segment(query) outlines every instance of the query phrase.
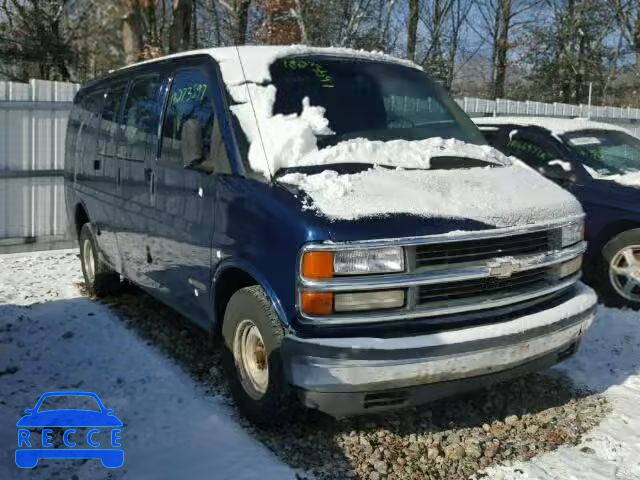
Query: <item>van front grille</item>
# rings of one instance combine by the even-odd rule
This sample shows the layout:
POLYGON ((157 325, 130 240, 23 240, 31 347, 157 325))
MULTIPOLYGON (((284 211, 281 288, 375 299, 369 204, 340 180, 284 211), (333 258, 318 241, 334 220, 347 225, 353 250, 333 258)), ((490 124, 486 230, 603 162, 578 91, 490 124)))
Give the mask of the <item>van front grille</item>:
POLYGON ((550 275, 550 268, 541 268, 515 273, 510 278, 485 278, 481 279, 433 284, 420 286, 418 292, 418 304, 460 299, 469 300, 474 297, 488 297, 499 296, 512 290, 532 290, 547 285, 550 275))
POLYGON ((416 249, 416 267, 418 268, 476 261, 508 256, 531 255, 546 253, 551 249, 551 231, 540 231, 514 235, 504 237, 443 243, 419 245, 416 249))

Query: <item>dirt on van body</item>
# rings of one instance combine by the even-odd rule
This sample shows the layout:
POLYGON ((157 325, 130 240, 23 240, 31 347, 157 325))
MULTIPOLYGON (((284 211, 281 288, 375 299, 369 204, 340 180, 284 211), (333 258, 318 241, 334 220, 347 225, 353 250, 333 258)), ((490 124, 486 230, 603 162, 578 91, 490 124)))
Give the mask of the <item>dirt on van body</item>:
MULTIPOLYGON (((526 460, 564 445, 576 445, 610 410, 603 396, 576 389, 570 380, 557 374, 548 373, 531 375, 469 394, 439 401, 417 408, 385 414, 336 421, 320 413, 295 409, 279 429, 271 431, 258 430, 239 416, 239 422, 284 461, 296 469, 300 479, 453 479, 482 478, 483 470, 492 465, 526 460)), ((212 394, 222 396, 232 403, 221 366, 220 351, 206 334, 172 311, 133 287, 127 287, 120 295, 99 300, 115 309, 126 324, 144 338, 176 361, 212 394)))

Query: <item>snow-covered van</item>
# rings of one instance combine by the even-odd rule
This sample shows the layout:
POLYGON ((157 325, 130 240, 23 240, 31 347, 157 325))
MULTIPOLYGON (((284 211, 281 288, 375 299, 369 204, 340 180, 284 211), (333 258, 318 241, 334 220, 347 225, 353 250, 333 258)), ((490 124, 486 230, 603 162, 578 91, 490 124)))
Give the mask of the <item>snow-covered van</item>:
POLYGON ((579 279, 584 244, 582 207, 571 195, 520 162, 505 156, 487 145, 481 133, 445 91, 432 82, 416 65, 383 54, 292 46, 207 49, 165 57, 121 69, 83 87, 77 94, 68 127, 66 177, 68 211, 79 242, 85 283, 97 296, 115 292, 123 276, 223 340, 224 362, 238 407, 259 424, 279 423, 292 399, 338 417, 415 405, 550 366, 574 353, 594 314, 596 297, 579 279))

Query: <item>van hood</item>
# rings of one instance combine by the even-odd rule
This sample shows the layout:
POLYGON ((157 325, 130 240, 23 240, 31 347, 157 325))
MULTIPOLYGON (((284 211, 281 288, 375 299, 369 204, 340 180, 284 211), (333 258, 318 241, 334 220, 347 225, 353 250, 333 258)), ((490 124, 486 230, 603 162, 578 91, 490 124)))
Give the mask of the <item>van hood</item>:
POLYGON ((515 161, 511 166, 444 170, 392 170, 375 167, 361 173, 341 174, 330 169, 317 174, 291 173, 280 178, 300 201, 302 210, 310 210, 334 224, 342 224, 366 220, 380 220, 391 217, 417 217, 422 223, 446 225, 448 220, 452 230, 457 230, 456 226, 468 226, 470 230, 493 228, 526 226, 531 224, 548 223, 582 214, 582 209, 578 201, 572 195, 519 161, 515 161))

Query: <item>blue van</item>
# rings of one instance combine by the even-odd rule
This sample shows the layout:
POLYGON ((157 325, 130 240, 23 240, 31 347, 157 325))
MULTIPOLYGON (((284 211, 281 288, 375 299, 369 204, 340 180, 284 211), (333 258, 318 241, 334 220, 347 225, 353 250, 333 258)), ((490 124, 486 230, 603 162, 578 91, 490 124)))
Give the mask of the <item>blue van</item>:
POLYGON ((640 197, 640 140, 621 127, 578 118, 572 119, 559 119, 539 117, 488 117, 474 119, 491 144, 508 155, 513 155, 574 194, 581 203, 586 213, 586 237, 590 245, 585 255, 585 280, 596 288, 604 302, 612 306, 640 308, 640 211, 635 203, 640 197))
POLYGON ((583 211, 573 196, 530 169, 514 162, 486 144, 482 134, 455 102, 414 64, 385 55, 348 50, 295 47, 244 47, 201 50, 170 56, 126 67, 84 86, 77 94, 69 121, 66 148, 66 200, 87 287, 97 296, 115 293, 124 277, 222 340, 225 367, 238 409, 260 425, 279 423, 293 399, 337 417, 382 411, 418 404, 545 368, 573 354, 594 317, 596 294, 579 281, 583 251, 583 211))

